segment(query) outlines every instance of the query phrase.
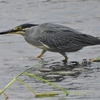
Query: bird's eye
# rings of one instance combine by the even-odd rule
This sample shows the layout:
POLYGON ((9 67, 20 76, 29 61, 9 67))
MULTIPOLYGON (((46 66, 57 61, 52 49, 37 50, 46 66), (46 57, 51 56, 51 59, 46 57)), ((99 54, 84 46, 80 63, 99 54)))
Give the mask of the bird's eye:
POLYGON ((15 27, 14 30, 17 31, 21 31, 22 29, 22 27, 15 27))

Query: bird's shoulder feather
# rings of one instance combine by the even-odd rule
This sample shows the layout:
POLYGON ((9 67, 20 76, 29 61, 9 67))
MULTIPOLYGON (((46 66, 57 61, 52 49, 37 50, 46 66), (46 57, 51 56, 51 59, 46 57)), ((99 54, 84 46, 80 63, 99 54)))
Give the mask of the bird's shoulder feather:
POLYGON ((78 48, 90 45, 94 45, 94 41, 96 41, 98 40, 94 37, 90 35, 84 34, 82 34, 82 33, 75 30, 71 28, 60 25, 52 24, 42 24, 44 25, 40 27, 43 27, 41 28, 41 32, 38 39, 42 45, 43 45, 47 48, 52 49, 59 49, 63 50, 64 49, 68 49, 76 47, 80 47, 78 48))

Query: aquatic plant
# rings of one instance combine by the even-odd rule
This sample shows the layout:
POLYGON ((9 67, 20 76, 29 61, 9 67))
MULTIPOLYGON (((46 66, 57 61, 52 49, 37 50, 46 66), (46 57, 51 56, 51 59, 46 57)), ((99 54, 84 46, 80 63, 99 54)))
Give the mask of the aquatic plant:
POLYGON ((7 89, 16 81, 22 84, 28 88, 35 96, 36 98, 45 97, 49 97, 54 96, 60 94, 57 92, 53 92, 55 91, 51 92, 47 92, 37 93, 26 83, 21 80, 18 79, 19 77, 23 75, 23 74, 34 78, 46 83, 62 91, 67 95, 70 93, 66 92, 68 91, 58 86, 51 82, 49 82, 49 81, 42 78, 31 73, 27 72, 27 71, 36 66, 40 65, 41 64, 37 64, 25 70, 12 79, 4 88, 4 89, 0 91, 0 95, 4 93, 4 94, 6 98, 4 99, 7 100, 8 98, 7 94, 6 96, 4 92, 5 92, 6 88, 7 89))

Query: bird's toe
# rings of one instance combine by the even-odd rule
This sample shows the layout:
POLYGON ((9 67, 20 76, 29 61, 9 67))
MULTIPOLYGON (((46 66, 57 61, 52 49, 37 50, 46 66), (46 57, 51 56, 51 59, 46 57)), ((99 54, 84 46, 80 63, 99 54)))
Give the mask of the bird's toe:
POLYGON ((67 63, 67 59, 65 59, 61 61, 64 63, 67 63))
POLYGON ((40 54, 35 57, 37 58, 41 58, 41 54, 40 54))

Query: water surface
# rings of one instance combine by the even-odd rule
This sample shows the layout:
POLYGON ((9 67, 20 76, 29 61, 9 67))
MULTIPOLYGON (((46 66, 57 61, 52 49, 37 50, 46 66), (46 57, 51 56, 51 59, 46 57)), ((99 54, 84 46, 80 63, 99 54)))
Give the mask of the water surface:
MULTIPOLYGON (((42 23, 49 22, 61 24, 75 29, 87 34, 94 35, 92 36, 100 37, 100 1, 98 0, 46 0, 1 0, 0 3, 0 31, 6 30, 14 27, 21 24, 30 22, 39 24, 42 23)), ((13 78, 22 71, 28 67, 24 66, 32 66, 40 62, 42 60, 40 59, 35 59, 35 57, 41 50, 38 49, 27 44, 22 36, 16 35, 2 35, 4 36, 0 36, 0 85, 0 89, 3 89, 5 85, 7 85, 12 79, 13 78)), ((57 82, 58 85, 66 89, 70 92, 72 93, 76 91, 86 92, 84 93, 80 95, 74 94, 69 95, 68 97, 64 96, 63 97, 67 100, 99 100, 100 98, 100 80, 99 78, 100 74, 100 70, 95 69, 99 67, 99 63, 92 67, 95 68, 89 73, 84 73, 77 77, 76 78, 70 77, 67 78, 61 82, 57 82)), ((16 82, 5 92, 10 96, 10 100, 29 100, 27 99, 33 100, 34 96, 23 86, 16 82)), ((68 53, 69 61, 76 60, 76 61, 80 61, 85 58, 88 59, 96 57, 100 55, 100 46, 94 46, 90 47, 87 47, 77 52, 73 53, 68 53)), ((51 91, 55 90, 55 89, 43 83, 38 83, 33 80, 35 79, 31 80, 28 80, 30 85, 38 92, 41 91, 51 91), (43 87, 47 87, 48 88, 43 88, 43 87)), ((59 54, 55 53, 48 52, 44 54, 43 58, 47 61, 52 58, 56 58, 60 56, 59 54)), ((36 99, 37 100, 59 100, 61 99, 60 95, 59 97, 52 98, 48 98, 36 99)), ((53 61, 55 62, 60 62, 63 58, 64 57, 59 57, 61 58, 53 61)), ((0 95, 0 99, 4 100, 4 97, 0 95)))

